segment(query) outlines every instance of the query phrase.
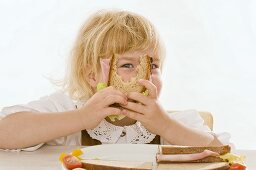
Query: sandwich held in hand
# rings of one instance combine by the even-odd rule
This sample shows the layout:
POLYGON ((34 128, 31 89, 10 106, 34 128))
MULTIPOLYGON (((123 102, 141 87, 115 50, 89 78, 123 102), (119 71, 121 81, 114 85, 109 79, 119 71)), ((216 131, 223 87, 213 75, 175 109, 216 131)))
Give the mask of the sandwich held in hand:
MULTIPOLYGON (((102 81, 97 85, 97 89, 98 91, 103 89, 107 87, 108 86, 112 86, 117 89, 124 93, 131 92, 137 92, 142 93, 147 96, 147 91, 144 86, 138 84, 138 80, 143 79, 149 80, 151 72, 151 62, 152 58, 151 58, 147 55, 141 56, 139 59, 139 65, 137 65, 135 69, 136 75, 129 80, 127 81, 123 80, 123 78, 119 75, 118 74, 118 69, 117 65, 118 61, 118 55, 113 55, 111 59, 101 59, 100 61, 102 72, 102 81)), ((116 119, 120 120, 124 118, 126 116, 122 115, 111 115, 109 117, 111 121, 115 121, 116 119)), ((113 107, 122 107, 118 104, 114 104, 113 107)))

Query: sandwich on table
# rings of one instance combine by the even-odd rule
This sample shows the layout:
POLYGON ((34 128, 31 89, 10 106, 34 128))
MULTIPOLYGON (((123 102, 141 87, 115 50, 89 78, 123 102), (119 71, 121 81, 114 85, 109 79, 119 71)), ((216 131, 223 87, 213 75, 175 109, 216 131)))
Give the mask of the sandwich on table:
POLYGON ((184 146, 162 145, 155 146, 159 149, 152 155, 157 159, 153 162, 137 161, 129 161, 131 160, 123 161, 116 160, 92 159, 81 159, 80 155, 84 155, 82 150, 73 152, 70 154, 62 154, 60 158, 61 161, 67 169, 72 170, 78 168, 81 170, 87 169, 88 170, 150 170, 148 169, 165 170, 171 169, 180 170, 218 170, 245 170, 246 168, 243 162, 243 157, 235 155, 230 152, 230 146, 226 145, 213 147, 202 147, 184 146))

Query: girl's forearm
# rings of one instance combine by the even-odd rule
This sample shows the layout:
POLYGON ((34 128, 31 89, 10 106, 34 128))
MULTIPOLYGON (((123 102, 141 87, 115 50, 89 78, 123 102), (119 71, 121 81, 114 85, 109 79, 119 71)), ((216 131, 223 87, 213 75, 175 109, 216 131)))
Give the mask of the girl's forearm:
POLYGON ((210 133, 202 131, 196 129, 190 128, 174 120, 171 120, 171 118, 166 129, 162 135, 163 138, 169 143, 178 145, 197 146, 218 146, 223 144, 215 137, 215 136, 210 133))
POLYGON ((28 112, 21 112, 12 114, 0 120, 0 148, 5 149, 12 149, 28 147, 36 145, 40 143, 52 140, 62 136, 66 136, 79 131, 83 129, 83 125, 79 114, 75 111, 71 111, 67 112, 46 113, 28 112))

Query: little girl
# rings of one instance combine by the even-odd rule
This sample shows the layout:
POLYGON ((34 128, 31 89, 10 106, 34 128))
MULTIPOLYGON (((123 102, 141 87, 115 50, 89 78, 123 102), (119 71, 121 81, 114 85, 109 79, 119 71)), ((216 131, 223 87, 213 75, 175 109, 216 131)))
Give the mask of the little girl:
POLYGON ((141 16, 127 11, 101 11, 91 16, 83 26, 80 31, 72 53, 70 65, 70 71, 65 82, 65 91, 60 91, 24 105, 17 105, 3 108, 1 113, 0 128, 0 149, 35 150, 44 144, 53 145, 88 145, 122 143, 134 143, 132 144, 144 143, 186 145, 198 145, 202 146, 219 145, 223 144, 218 136, 211 132, 209 128, 205 126, 203 120, 196 111, 185 111, 174 115, 170 115, 162 108, 157 99, 161 90, 161 79, 160 81, 161 70, 164 58, 163 48, 158 35, 154 27, 148 20, 141 16), (137 92, 132 92, 125 94, 115 89, 111 86, 97 92, 97 84, 103 81, 102 68, 100 64, 100 60, 109 58, 114 55, 118 55, 119 59, 117 65, 118 73, 124 81, 129 80, 136 72, 136 66, 138 65, 140 56, 147 55, 153 59, 151 67, 152 71, 150 80, 139 80, 138 83, 146 87, 149 95, 147 96, 137 92), (123 119, 113 122, 107 117, 113 114, 126 116, 123 119), (122 109, 110 106, 115 103, 121 104, 122 109))

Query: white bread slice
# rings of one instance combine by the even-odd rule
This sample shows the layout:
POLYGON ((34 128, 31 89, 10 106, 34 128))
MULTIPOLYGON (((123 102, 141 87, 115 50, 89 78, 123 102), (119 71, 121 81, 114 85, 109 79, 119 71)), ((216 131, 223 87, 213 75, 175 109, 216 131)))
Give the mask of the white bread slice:
POLYGON ((152 168, 152 162, 140 162, 122 161, 118 161, 100 160, 82 160, 83 168, 84 168, 88 170, 151 170, 152 168))

